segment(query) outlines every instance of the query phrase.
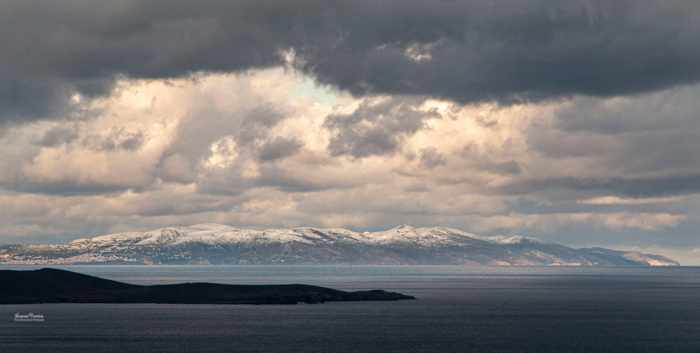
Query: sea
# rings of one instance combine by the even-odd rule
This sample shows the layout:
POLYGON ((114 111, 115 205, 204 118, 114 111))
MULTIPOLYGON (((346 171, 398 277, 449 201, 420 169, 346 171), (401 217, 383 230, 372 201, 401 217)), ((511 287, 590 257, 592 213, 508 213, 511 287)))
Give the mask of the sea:
MULTIPOLYGON (((357 302, 287 305, 181 305, 159 304, 66 304, 0 305, 0 353, 40 353, 253 352, 388 352, 407 353, 416 352, 545 353, 587 352, 656 353, 700 352, 700 268, 686 267, 664 268, 487 267, 432 266, 66 266, 61 268, 129 283, 156 284, 187 282, 209 282, 239 284, 305 283, 347 290, 386 289, 416 296, 416 300, 392 302, 357 302), (46 322, 13 322, 14 312, 44 314, 46 322)), ((31 267, 0 266, 4 269, 27 269, 31 267)))

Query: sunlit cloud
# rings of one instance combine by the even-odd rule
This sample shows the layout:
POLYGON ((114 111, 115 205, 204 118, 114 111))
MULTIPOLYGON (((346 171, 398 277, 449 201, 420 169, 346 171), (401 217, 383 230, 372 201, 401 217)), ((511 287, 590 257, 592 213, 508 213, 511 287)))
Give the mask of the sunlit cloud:
POLYGON ((380 229, 400 223, 450 226, 487 234, 525 234, 581 246, 596 245, 681 248, 699 246, 695 231, 700 224, 700 150, 699 52, 695 49, 697 5, 679 2, 554 4, 529 0, 520 2, 518 13, 486 2, 401 3, 402 12, 364 2, 346 4, 340 17, 335 3, 311 2, 299 9, 283 1, 241 11, 246 2, 169 2, 163 9, 135 2, 127 7, 48 4, 44 11, 21 2, 0 6, 15 14, 13 31, 1 31, 7 53, 0 79, 0 242, 58 241, 95 233, 214 221, 245 226, 317 226, 380 229), (600 50, 621 37, 629 41, 615 50, 600 50), (144 22, 120 24, 122 16, 135 16, 144 22))

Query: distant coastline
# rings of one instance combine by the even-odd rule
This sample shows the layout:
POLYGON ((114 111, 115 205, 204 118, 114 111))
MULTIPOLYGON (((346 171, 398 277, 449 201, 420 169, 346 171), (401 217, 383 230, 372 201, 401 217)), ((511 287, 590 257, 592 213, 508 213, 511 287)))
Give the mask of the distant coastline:
POLYGON ((174 226, 142 232, 129 232, 103 235, 75 240, 65 244, 39 245, 0 245, 0 263, 15 265, 131 264, 170 264, 291 265, 453 265, 522 266, 679 266, 678 262, 660 255, 595 247, 589 248, 573 248, 558 244, 543 242, 533 238, 515 235, 503 236, 483 236, 448 227, 416 227, 404 225, 377 232, 360 232, 339 228, 248 229, 216 224, 199 224, 190 226, 174 226))

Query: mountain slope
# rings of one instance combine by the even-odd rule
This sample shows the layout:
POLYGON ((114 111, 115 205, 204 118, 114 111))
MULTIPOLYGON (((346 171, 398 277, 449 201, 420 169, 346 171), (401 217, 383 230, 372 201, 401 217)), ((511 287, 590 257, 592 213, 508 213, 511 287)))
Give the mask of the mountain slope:
POLYGON ((380 232, 356 232, 345 229, 298 228, 288 229, 246 229, 216 224, 200 224, 191 226, 168 227, 145 232, 120 233, 75 240, 67 244, 53 245, 12 245, 0 247, 0 262, 10 264, 74 264, 78 263, 133 264, 385 264, 398 265, 441 264, 519 266, 537 265, 600 266, 674 266, 679 264, 663 256, 598 248, 575 249, 553 243, 543 243, 531 238, 516 236, 483 237, 455 229, 442 227, 419 228, 404 225, 380 232))

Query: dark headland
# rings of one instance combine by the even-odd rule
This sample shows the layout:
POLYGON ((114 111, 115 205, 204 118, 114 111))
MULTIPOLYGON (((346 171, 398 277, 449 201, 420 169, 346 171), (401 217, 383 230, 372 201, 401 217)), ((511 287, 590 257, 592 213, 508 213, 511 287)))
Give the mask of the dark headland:
POLYGON ((323 287, 299 284, 277 285, 236 285, 205 283, 189 283, 162 285, 134 285, 63 270, 44 268, 45 269, 23 271, 9 270, 0 270, 0 304, 61 303, 151 303, 184 304, 278 304, 317 303, 343 301, 389 301, 415 299, 411 296, 380 290, 347 292, 323 287))

